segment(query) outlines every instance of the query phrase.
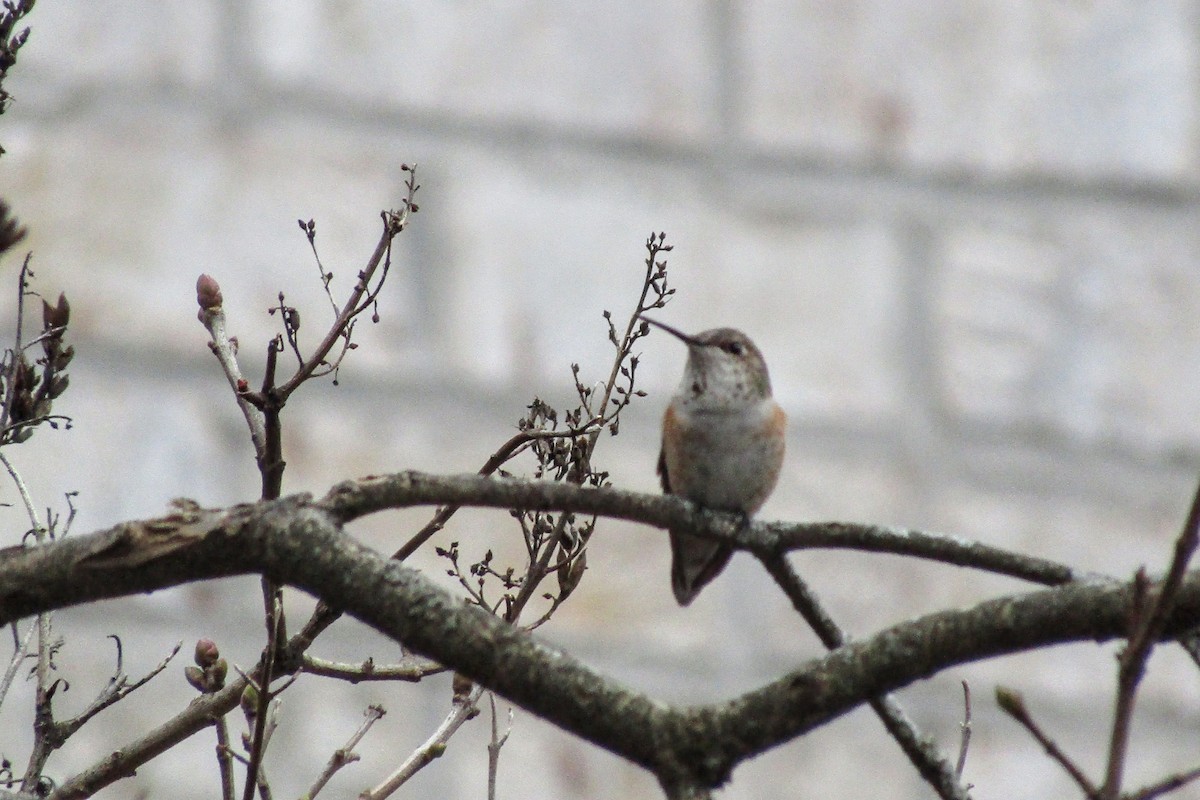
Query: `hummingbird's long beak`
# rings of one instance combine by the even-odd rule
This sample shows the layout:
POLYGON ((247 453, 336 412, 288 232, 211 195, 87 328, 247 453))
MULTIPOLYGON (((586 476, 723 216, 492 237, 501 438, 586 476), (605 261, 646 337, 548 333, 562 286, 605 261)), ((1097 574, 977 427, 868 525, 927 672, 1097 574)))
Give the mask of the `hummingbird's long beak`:
POLYGON ((684 333, 673 327, 643 315, 639 315, 641 319, 671 334, 690 346, 702 346, 703 343, 698 341, 694 337, 684 333))

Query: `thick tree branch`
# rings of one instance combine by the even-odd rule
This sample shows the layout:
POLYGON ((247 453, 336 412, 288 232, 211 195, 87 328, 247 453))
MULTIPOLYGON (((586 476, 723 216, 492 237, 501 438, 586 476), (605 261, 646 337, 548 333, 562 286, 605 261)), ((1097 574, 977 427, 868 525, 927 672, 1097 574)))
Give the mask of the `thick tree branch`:
MULTIPOLYGON (((362 516, 362 506, 351 512, 350 485, 344 485, 322 503, 298 496, 220 511, 181 504, 172 515, 42 545, 0 551, 0 625, 40 611, 235 574, 260 573, 323 598, 416 652, 447 666, 555 724, 654 772, 666 786, 720 785, 738 762, 840 716, 865 701, 960 663, 1070 641, 1113 639, 1126 634, 1133 593, 1127 585, 1109 581, 1083 582, 985 602, 966 610, 945 611, 900 624, 802 665, 780 679, 729 702, 678 710, 620 685, 564 653, 441 590, 416 571, 363 546, 342 532, 339 517, 362 516)), ((686 506, 669 499, 605 490, 553 495, 556 484, 484 480, 479 488, 498 487, 521 494, 520 504, 555 509, 554 496, 580 503, 596 501, 590 510, 622 498, 627 518, 635 507, 665 523, 691 519, 686 506)), ((1161 634, 1169 639, 1200 623, 1200 573, 1192 572, 1181 583, 1161 634)), ((476 502, 481 498, 427 497, 424 502, 476 502)))
POLYGON ((889 527, 839 522, 799 523, 745 523, 740 515, 698 511, 694 505, 678 497, 645 494, 610 488, 583 488, 569 483, 490 478, 474 474, 443 476, 410 471, 381 476, 371 476, 335 485, 319 503, 344 523, 381 510, 432 504, 445 504, 587 513, 649 524, 660 528, 688 526, 699 536, 730 540, 745 549, 765 554, 804 549, 849 549, 905 555, 993 572, 1044 585, 1057 585, 1091 577, 1059 563, 955 537, 889 527))

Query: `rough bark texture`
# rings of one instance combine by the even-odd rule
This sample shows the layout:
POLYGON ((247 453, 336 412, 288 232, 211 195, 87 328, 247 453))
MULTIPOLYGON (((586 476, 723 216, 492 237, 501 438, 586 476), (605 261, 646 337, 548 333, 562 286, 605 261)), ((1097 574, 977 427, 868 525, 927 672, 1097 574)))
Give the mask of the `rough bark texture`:
MULTIPOLYGON (((725 522, 709 515, 693 515, 685 504, 670 498, 525 481, 425 477, 405 474, 340 485, 321 502, 304 495, 223 510, 205 510, 181 502, 171 515, 43 545, 0 550, 0 625, 45 610, 235 574, 258 573, 316 595, 415 651, 448 666, 561 727, 653 771, 667 787, 717 786, 740 761, 822 724, 873 698, 960 663, 1067 641, 1111 639, 1125 635, 1131 595, 1127 585, 1111 581, 1078 582, 985 602, 969 609, 939 612, 895 626, 805 663, 772 683, 723 703, 679 710, 624 687, 562 652, 439 589, 418 572, 361 545, 342 530, 342 522, 375 510, 420 502, 448 502, 597 511, 662 525, 690 523, 711 534, 725 522)), ((1170 638, 1200 623, 1200 572, 1186 577, 1163 635, 1170 638)), ((763 537, 770 526, 754 525, 746 536, 763 537)))

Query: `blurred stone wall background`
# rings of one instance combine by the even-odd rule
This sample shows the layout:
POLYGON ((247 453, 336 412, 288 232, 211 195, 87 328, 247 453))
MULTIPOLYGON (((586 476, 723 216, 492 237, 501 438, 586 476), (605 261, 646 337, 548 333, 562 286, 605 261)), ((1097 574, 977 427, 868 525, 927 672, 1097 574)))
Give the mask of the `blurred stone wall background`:
MULTIPOLYGON (((608 374, 603 308, 623 319, 636 297, 646 234, 666 230, 677 300, 659 316, 688 330, 737 325, 759 341, 792 421, 785 473, 764 517, 871 521, 946 531, 1120 575, 1164 566, 1200 467, 1200 226, 1200 26, 1198 2, 1101 0, 574 3, 42 0, 9 85, 17 99, 1 126, 0 192, 29 227, 38 290, 69 295, 77 355, 63 409, 76 420, 71 432, 43 432, 12 453, 42 506, 64 509, 63 492, 78 490, 76 533, 159 512, 181 494, 211 505, 254 499, 258 484, 245 429, 195 316, 194 279, 203 271, 219 278, 247 372, 258 376, 278 290, 303 311, 304 333, 314 338, 329 312, 297 218, 316 219, 320 252, 342 296, 378 238, 378 210, 400 204, 403 162, 420 163, 420 213, 400 242, 376 326, 365 324, 338 387, 308 385, 286 410, 287 491, 322 491, 339 478, 402 469, 473 471, 508 435, 532 395, 568 402, 572 360, 594 381, 608 374)), ((625 681, 673 702, 713 701, 759 685, 820 650, 762 570, 743 556, 686 611, 670 600, 665 539, 657 531, 603 523, 582 588, 543 635, 625 681)), ((975 733, 967 771, 980 799, 1069 796, 1073 788, 990 699, 997 682, 1022 690, 1038 717, 1088 769, 1101 767, 1113 688, 1113 648, 1082 645, 952 670, 901 694, 913 717, 952 754, 957 746, 961 679, 975 687, 975 733)), ((108 632, 123 636, 129 672, 148 670, 175 641, 211 635, 234 662, 250 666, 261 647, 258 581, 247 578, 59 613, 63 713, 84 707, 113 664, 108 632)), ((279 797, 299 794, 373 701, 390 709, 329 795, 348 796, 376 782, 433 729, 449 707, 448 678, 419 685, 349 685, 304 678, 288 693, 267 769, 279 797)), ((738 769, 725 798, 930 798, 871 713, 860 711, 738 769)), ((799 555, 798 564, 845 626, 859 637, 911 615, 1023 589, 1012 581, 892 558, 841 553, 799 555)), ((500 766, 501 797, 622 798, 657 794, 652 778, 519 712, 500 766)), ((1139 710, 1130 785, 1192 765, 1200 726, 1197 670, 1168 647, 1156 654, 1139 710)), ((684 362, 679 343, 657 335, 645 343, 640 387, 650 392, 597 453, 618 486, 654 491, 658 418, 684 362)), ((179 665, 84 729, 49 767, 64 778, 172 714, 190 696, 179 665)), ((218 793, 210 734, 199 735, 102 796, 202 798, 218 793)), ((487 717, 480 717, 400 797, 481 797, 485 789, 487 717)), ((463 513, 444 537, 478 556, 487 547, 520 556, 505 514, 463 513)), ((389 660, 398 648, 344 622, 316 648, 319 655, 389 660)), ((23 766, 30 717, 27 683, 4 707, 0 751, 23 766)), ((386 515, 355 533, 391 551, 429 512, 386 515)), ((12 325, 18 256, 3 263, 2 321, 12 325)), ((2 510, 7 545, 17 542, 27 522, 16 507, 2 510)), ((292 620, 302 619, 309 600, 293 597, 292 620)))

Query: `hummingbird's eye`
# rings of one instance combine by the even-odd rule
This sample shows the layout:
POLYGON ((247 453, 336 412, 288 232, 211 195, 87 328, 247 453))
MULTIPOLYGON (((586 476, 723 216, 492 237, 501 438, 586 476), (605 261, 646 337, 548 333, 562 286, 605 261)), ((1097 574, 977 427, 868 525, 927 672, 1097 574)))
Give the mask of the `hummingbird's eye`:
POLYGON ((731 341, 726 343, 723 347, 724 350, 731 355, 738 356, 742 355, 744 351, 743 345, 739 342, 735 341, 731 341))

